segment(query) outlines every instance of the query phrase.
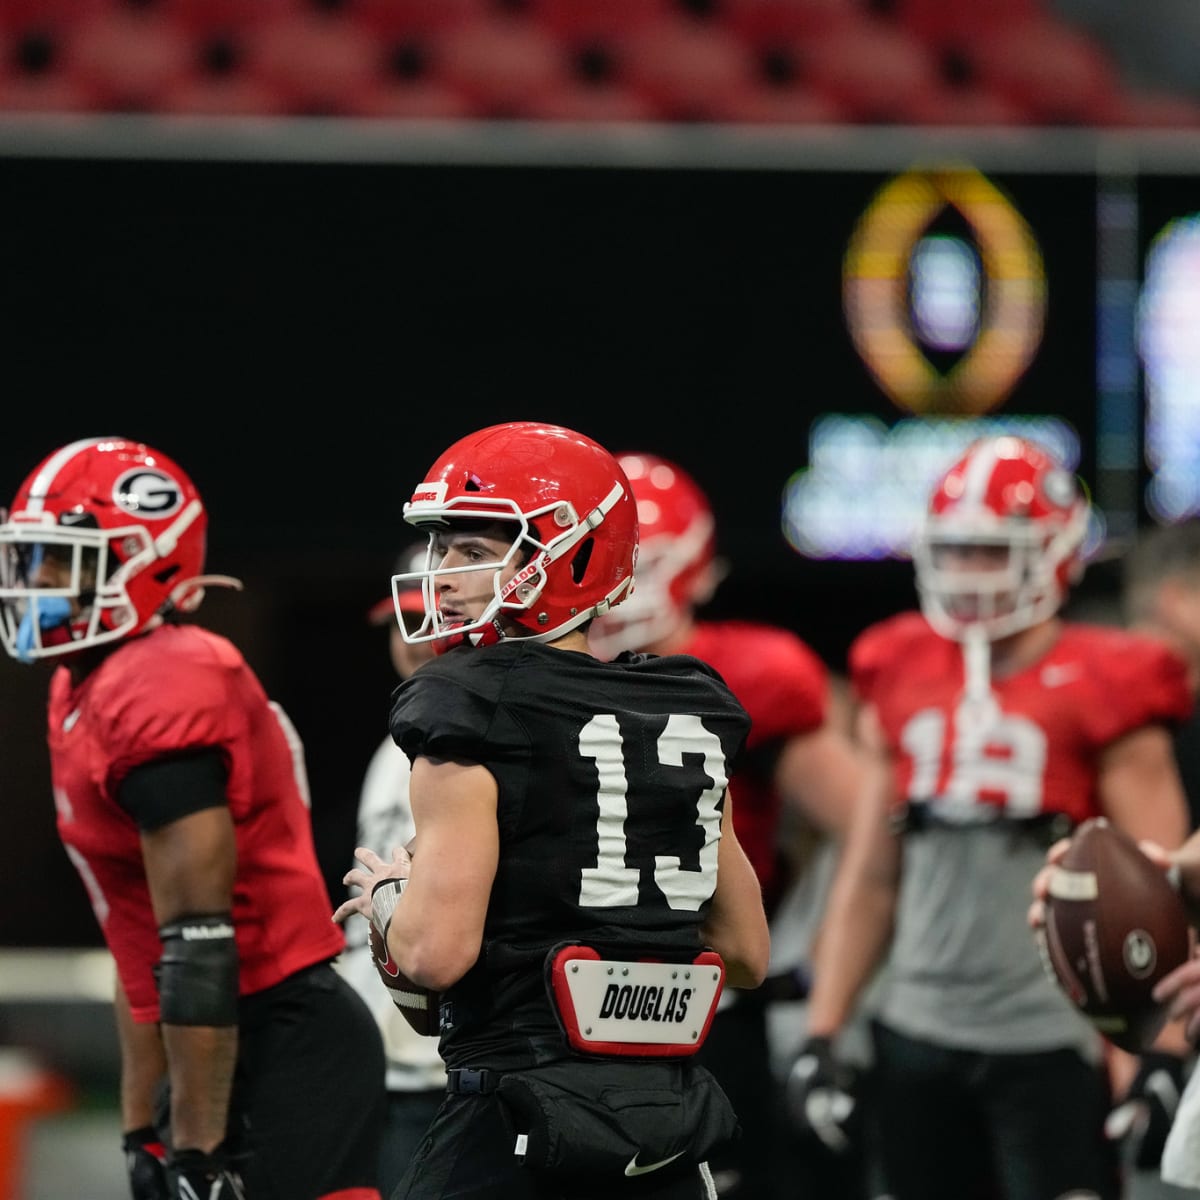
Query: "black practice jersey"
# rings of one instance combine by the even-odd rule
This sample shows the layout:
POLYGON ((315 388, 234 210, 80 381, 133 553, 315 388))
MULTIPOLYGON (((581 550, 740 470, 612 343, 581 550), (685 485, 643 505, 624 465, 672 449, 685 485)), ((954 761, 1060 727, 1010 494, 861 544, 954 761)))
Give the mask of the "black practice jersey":
POLYGON ((412 758, 422 754, 483 764, 498 782, 499 863, 486 918, 483 950, 474 968, 448 992, 450 1027, 443 1026, 441 1050, 449 1066, 518 1068, 568 1053, 548 999, 543 970, 548 949, 563 943, 587 943, 619 959, 639 950, 686 957, 701 948, 700 933, 716 887, 718 843, 727 782, 749 729, 749 716, 716 672, 698 659, 682 656, 623 655, 611 663, 523 639, 486 647, 457 649, 426 664, 395 690, 390 722, 393 739, 412 758))

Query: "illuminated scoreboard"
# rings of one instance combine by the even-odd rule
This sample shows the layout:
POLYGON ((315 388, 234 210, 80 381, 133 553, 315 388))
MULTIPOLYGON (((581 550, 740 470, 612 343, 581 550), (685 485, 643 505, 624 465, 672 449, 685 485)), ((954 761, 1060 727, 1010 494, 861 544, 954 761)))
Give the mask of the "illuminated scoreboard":
POLYGON ((1143 518, 1163 523, 1200 512, 1200 196, 1193 178, 1138 178, 1136 173, 988 173, 962 160, 915 165, 882 179, 864 204, 845 243, 842 266, 842 316, 864 385, 840 391, 855 400, 812 415, 805 459, 783 488, 781 524, 784 537, 796 552, 813 559, 867 560, 905 557, 931 484, 975 437, 1013 431, 1042 441, 1091 486, 1096 508, 1090 543, 1128 541, 1143 518))
POLYGON ((864 366, 900 416, 892 424, 873 414, 831 413, 818 416, 810 427, 809 464, 790 480, 784 492, 783 530, 791 546, 808 557, 872 558, 905 556, 929 486, 972 439, 996 432, 1019 432, 1042 441, 1073 469, 1080 465, 1079 432, 1067 418, 1008 411, 1013 391, 1042 346, 1048 291, 1038 238, 1012 200, 969 164, 912 169, 887 180, 867 205, 847 246, 842 274, 845 325, 864 366))
POLYGON ((1200 192, 1193 183, 1182 189, 1177 180, 1148 181, 1144 212, 1150 217, 1142 283, 1136 311, 1136 347, 1143 374, 1144 402, 1144 499, 1150 517, 1165 524, 1200 512, 1200 192))

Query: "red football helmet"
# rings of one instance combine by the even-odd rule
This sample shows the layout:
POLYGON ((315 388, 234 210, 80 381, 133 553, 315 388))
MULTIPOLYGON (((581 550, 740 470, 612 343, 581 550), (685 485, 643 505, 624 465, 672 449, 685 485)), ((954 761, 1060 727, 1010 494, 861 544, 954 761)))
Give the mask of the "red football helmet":
POLYGON ((975 442, 935 486, 913 554, 922 609, 932 625, 946 636, 962 640, 970 629, 982 630, 990 641, 1020 631, 1054 615, 1083 571, 1082 549, 1091 510, 1078 479, 1039 445, 1018 436, 1002 435, 975 442))
POLYGON ((138 633, 170 608, 188 612, 202 600, 207 514, 191 480, 171 459, 141 443, 114 438, 75 441, 49 455, 22 484, 0 528, 0 637, 8 654, 24 662, 69 653, 138 633))
POLYGON ((629 483, 613 455, 590 438, 561 426, 532 422, 512 422, 489 427, 462 438, 440 456, 404 507, 405 520, 420 528, 430 528, 430 546, 422 568, 392 576, 393 597, 399 612, 404 589, 415 583, 421 586, 426 618, 414 632, 401 623, 406 642, 434 641, 440 650, 465 639, 478 646, 504 636, 497 619, 503 614, 541 642, 559 637, 622 601, 631 587, 638 542, 637 514, 629 483), (510 521, 515 526, 512 543, 502 560, 454 570, 494 570, 493 598, 482 615, 471 623, 444 624, 437 605, 435 536, 457 520, 510 521), (514 559, 529 554, 528 560, 511 581, 501 584, 501 573, 514 559))
POLYGON ((671 634, 691 610, 709 599, 719 579, 715 557, 715 523, 707 498, 694 480, 679 466, 659 456, 645 453, 624 453, 617 459, 629 480, 637 505, 640 541, 635 591, 620 611, 600 619, 592 629, 591 645, 600 657, 609 658, 624 650, 645 650, 671 634))

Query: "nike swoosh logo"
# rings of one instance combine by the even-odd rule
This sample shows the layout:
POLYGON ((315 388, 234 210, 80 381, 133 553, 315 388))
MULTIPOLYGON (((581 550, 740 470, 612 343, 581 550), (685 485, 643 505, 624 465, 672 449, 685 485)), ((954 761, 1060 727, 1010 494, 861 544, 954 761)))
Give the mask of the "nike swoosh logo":
POLYGON ((1078 678, 1082 672, 1078 664, 1065 664, 1061 665, 1048 665, 1041 670, 1041 681, 1044 686, 1051 688, 1062 686, 1078 678))
POLYGON ((638 1154, 625 1167, 624 1174, 629 1177, 641 1175, 660 1169, 682 1156, 683 1152, 679 1152, 669 1157, 651 1164, 638 1165, 638 1154))
POLYGON ((379 931, 372 918, 368 937, 370 951, 375 962, 380 970, 392 978, 397 978, 400 973, 398 965, 392 956, 383 936, 379 931))

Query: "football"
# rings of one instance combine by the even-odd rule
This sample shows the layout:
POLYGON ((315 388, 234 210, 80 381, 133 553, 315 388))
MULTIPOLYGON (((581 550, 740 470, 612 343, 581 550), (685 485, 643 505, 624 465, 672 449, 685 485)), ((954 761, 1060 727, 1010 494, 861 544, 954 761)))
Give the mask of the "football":
POLYGON ((419 986, 402 973, 384 944, 378 930, 372 920, 369 934, 372 957, 379 977, 387 988, 393 1002, 415 1032, 423 1036, 435 1036, 439 1034, 441 997, 439 992, 419 986))
POLYGON ((1132 838, 1101 817, 1081 823, 1049 881, 1044 928, 1039 931, 1039 941, 1048 970, 1065 993, 1106 1039, 1130 1053, 1141 1053, 1156 1038, 1166 1020, 1166 1007, 1155 1002, 1151 994, 1156 982, 1187 959, 1190 951, 1190 932, 1184 905, 1162 869, 1142 852, 1132 838))

